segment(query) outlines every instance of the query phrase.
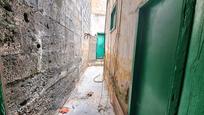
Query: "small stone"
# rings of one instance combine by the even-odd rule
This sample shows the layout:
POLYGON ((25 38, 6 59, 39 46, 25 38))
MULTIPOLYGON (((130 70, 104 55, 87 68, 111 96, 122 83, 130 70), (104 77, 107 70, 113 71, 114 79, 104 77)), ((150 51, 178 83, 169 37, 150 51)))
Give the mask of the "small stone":
POLYGON ((94 93, 95 92, 89 92, 88 94, 87 92, 87 97, 91 97, 94 93))

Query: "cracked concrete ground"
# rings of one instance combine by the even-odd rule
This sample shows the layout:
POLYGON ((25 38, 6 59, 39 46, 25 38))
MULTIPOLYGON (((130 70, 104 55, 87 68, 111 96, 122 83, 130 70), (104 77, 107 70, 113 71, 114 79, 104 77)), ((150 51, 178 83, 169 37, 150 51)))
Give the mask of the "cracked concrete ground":
POLYGON ((110 100, 108 94, 107 88, 105 82, 104 80, 103 82, 103 67, 101 66, 94 66, 86 69, 86 70, 82 76, 76 87, 72 92, 71 95, 63 107, 66 108, 68 108, 68 112, 63 114, 58 112, 60 111, 58 109, 57 115, 115 115, 113 109, 112 105, 110 104, 110 100))

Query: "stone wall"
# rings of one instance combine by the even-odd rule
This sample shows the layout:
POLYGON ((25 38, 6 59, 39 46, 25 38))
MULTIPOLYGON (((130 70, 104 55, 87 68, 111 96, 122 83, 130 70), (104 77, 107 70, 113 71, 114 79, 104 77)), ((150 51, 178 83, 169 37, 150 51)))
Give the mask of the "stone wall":
POLYGON ((80 70, 82 65, 82 53, 81 47, 84 36, 84 33, 89 33, 90 29, 90 15, 91 9, 89 0, 1 0, 0 3, 0 43, 1 65, 1 78, 3 82, 3 86, 5 91, 5 101, 8 115, 52 115, 62 105, 69 95, 71 90, 73 89, 79 77, 80 70))
POLYGON ((81 75, 85 69, 89 66, 96 66, 95 62, 97 61, 96 56, 96 43, 97 39, 96 41, 96 36, 93 36, 89 34, 86 34, 82 43, 82 62, 81 75))
POLYGON ((87 35, 86 33, 82 41, 82 48, 81 46, 82 52, 82 61, 81 72, 79 73, 83 74, 84 70, 88 67, 89 59, 88 60, 89 56, 89 51, 90 43, 89 45, 90 38, 90 34, 87 33, 87 35))
POLYGON ((96 41, 96 36, 91 36, 89 40, 89 53, 88 58, 89 62, 97 61, 96 60, 96 45, 97 39, 96 41))

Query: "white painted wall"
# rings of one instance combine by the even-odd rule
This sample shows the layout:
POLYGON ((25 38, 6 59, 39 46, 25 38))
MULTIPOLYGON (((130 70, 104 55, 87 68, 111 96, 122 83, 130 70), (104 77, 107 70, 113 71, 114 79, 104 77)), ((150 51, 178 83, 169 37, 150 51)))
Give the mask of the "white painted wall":
POLYGON ((105 27, 105 20, 106 10, 106 6, 107 0, 92 0, 92 6, 91 21, 91 35, 95 36, 98 33, 104 33, 105 27))
POLYGON ((97 34, 98 33, 104 33, 105 25, 105 15, 101 15, 93 14, 91 16, 91 35, 93 35, 93 36, 97 34))

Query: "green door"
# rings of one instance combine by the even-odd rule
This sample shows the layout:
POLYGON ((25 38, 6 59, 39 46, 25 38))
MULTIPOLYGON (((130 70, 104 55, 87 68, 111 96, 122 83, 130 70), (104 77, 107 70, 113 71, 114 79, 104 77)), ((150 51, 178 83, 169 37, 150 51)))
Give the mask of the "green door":
POLYGON ((189 51, 187 64, 185 77, 183 90, 182 93, 179 111, 179 114, 177 115, 204 115, 204 0, 197 0, 196 5, 195 16, 194 21, 194 25, 192 33, 192 37, 191 39, 189 51))
POLYGON ((96 58, 99 59, 103 59, 104 58, 105 50, 105 34, 103 33, 99 33, 97 34, 97 38, 96 51, 96 58))
POLYGON ((3 93, 1 81, 0 82, 0 115, 5 115, 4 103, 3 98, 3 93))
POLYGON ((186 58, 187 50, 191 28, 193 12, 193 4, 189 4, 185 1, 191 2, 194 0, 150 0, 140 9, 139 16, 139 22, 137 36, 136 45, 136 49, 134 67, 133 79, 131 98, 129 110, 129 115, 176 115, 178 107, 178 101, 180 97, 181 84, 184 71, 185 62, 186 58), (186 14, 186 9, 188 11, 186 14), (191 9, 187 9, 190 7, 191 9))

